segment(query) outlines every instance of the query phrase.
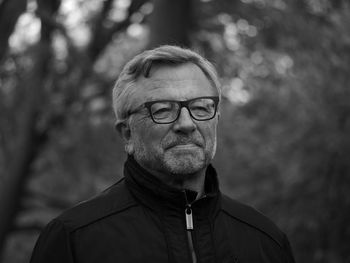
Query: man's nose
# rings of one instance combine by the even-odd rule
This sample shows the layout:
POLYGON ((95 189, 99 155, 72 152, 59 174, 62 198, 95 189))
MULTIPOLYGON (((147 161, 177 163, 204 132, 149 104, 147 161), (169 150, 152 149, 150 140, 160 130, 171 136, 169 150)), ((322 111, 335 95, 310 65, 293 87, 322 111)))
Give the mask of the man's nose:
POLYGON ((188 109, 184 107, 180 110, 179 118, 178 116, 178 118, 174 124, 174 127, 175 131, 179 132, 188 133, 192 132, 196 129, 196 125, 190 114, 188 109))

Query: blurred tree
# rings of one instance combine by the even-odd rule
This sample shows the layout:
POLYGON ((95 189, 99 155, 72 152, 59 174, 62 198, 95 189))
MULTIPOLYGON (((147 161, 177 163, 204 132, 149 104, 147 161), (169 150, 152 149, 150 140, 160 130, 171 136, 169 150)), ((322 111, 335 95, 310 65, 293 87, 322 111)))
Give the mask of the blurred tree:
MULTIPOLYGON (((11 153, 14 158, 8 160, 8 167, 2 177, 0 205, 1 210, 6 212, 2 214, 0 222, 0 248, 2 248, 5 236, 12 226, 14 216, 20 207, 20 201, 23 190, 32 162, 35 158, 45 136, 39 132, 35 127, 40 109, 39 108, 45 98, 43 88, 48 72, 49 62, 51 58, 51 43, 52 27, 43 24, 41 31, 41 39, 31 52, 29 59, 30 65, 25 77, 21 81, 19 85, 24 87, 16 92, 25 93, 25 100, 22 101, 23 112, 18 116, 18 130, 17 139, 11 153)), ((55 16, 60 2, 54 1, 39 2, 38 3, 39 12, 45 13, 49 16, 55 16)))

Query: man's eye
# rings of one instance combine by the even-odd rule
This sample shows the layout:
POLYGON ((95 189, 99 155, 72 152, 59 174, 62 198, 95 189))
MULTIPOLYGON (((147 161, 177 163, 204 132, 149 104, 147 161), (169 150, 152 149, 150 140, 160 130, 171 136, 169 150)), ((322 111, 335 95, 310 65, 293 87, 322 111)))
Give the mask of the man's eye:
POLYGON ((201 111, 210 112, 214 109, 214 105, 211 103, 205 103, 201 104, 197 104, 191 105, 191 110, 197 111, 201 111))
POLYGON ((153 114, 160 114, 167 113, 171 111, 171 108, 167 107, 168 108, 159 108, 152 111, 153 114))
POLYGON ((195 106, 190 108, 193 110, 198 111, 209 111, 210 109, 210 107, 206 106, 195 106))
POLYGON ((156 104, 152 106, 152 113, 154 117, 159 118, 165 118, 169 116, 173 111, 174 107, 173 108, 171 104, 164 103, 160 104, 156 104))
POLYGON ((205 116, 211 113, 213 111, 208 107, 201 106, 191 107, 191 112, 196 116, 205 116))
POLYGON ((208 100, 201 100, 193 103, 190 107, 192 114, 199 117, 204 117, 212 114, 215 110, 215 106, 213 102, 208 100))

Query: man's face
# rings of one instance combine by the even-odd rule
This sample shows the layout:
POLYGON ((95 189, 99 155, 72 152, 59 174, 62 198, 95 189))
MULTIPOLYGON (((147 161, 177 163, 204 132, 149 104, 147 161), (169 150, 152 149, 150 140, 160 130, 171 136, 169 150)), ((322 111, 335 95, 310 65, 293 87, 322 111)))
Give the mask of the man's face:
MULTIPOLYGON (((135 159, 140 165, 149 170, 173 177, 172 180, 184 180, 203 171, 211 161, 214 156, 216 149, 216 130, 218 119, 217 114, 214 119, 203 121, 199 121, 192 119, 187 109, 183 107, 178 118, 175 122, 167 124, 158 124, 153 122, 147 110, 145 109, 131 116, 130 125, 130 136, 128 142, 135 159)), ((200 68, 191 63, 180 65, 172 66, 162 65, 152 68, 151 73, 149 78, 141 78, 137 80, 136 85, 131 104, 137 107, 147 101, 162 100, 177 100, 182 101, 204 96, 219 96, 216 90, 211 84, 200 68)))

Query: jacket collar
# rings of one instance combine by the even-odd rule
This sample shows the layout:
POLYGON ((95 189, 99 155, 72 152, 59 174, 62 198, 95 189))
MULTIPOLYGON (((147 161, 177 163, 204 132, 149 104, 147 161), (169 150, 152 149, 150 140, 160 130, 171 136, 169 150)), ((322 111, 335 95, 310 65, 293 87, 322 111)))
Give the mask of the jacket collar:
POLYGON ((162 209, 167 208, 183 210, 188 204, 195 206, 199 206, 203 208, 207 207, 207 213, 213 209, 209 208, 216 203, 220 193, 219 191, 217 175, 215 170, 210 164, 206 170, 205 187, 205 194, 202 198, 195 200, 197 193, 190 190, 182 190, 166 185, 161 181, 138 164, 131 155, 129 156, 124 166, 124 174, 126 179, 126 183, 129 189, 137 200, 152 209, 162 209))

